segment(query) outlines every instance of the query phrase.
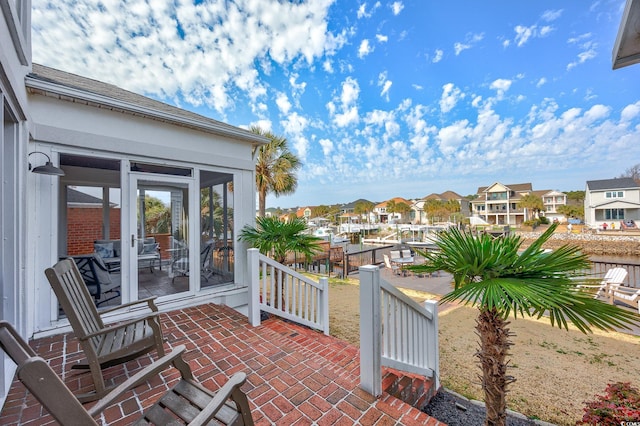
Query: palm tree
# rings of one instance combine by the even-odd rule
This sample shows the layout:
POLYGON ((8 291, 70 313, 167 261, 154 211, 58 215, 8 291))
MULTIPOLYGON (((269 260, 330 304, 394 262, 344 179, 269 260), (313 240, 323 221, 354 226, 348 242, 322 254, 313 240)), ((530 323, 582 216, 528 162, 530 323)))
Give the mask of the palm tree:
POLYGON ((566 245, 547 253, 541 247, 553 235, 556 225, 552 225, 549 229, 527 248, 520 253, 522 238, 516 235, 510 235, 495 239, 486 234, 477 236, 452 228, 440 234, 437 245, 440 250, 420 253, 425 259, 425 264, 407 267, 416 272, 431 272, 443 270, 454 275, 455 289, 441 299, 441 303, 459 301, 478 307, 479 311, 476 328, 480 341, 479 349, 476 355, 480 361, 482 372, 481 380, 487 410, 485 425, 505 425, 507 385, 516 379, 507 375, 507 358, 512 342, 507 320, 509 316, 549 317, 551 325, 568 329, 568 321, 585 333, 591 331, 591 326, 605 331, 640 323, 640 315, 603 303, 577 287, 586 279, 580 280, 581 272, 589 268, 589 261, 586 255, 579 253, 579 248, 566 245))
POLYGON ((258 216, 264 217, 266 206, 266 195, 271 192, 277 196, 294 193, 297 186, 297 177, 295 173, 302 165, 298 157, 289 150, 286 138, 274 135, 271 131, 265 131, 256 126, 251 126, 250 131, 254 133, 268 138, 270 142, 260 147, 256 165, 256 188, 258 192, 258 216))
MULTIPOLYGON (((534 194, 525 194, 521 199, 519 203, 520 207, 529 210, 531 210, 536 218, 539 217, 539 212, 543 210, 544 206, 542 198, 534 194)), ((535 217, 528 217, 525 219, 532 219, 535 217)))
MULTIPOLYGON (((303 219, 295 218, 286 222, 274 217, 256 217, 256 227, 246 225, 240 232, 239 239, 247 242, 266 256, 272 256, 274 260, 280 263, 284 263, 288 252, 298 253, 302 254, 308 259, 321 250, 319 243, 321 239, 303 232, 307 229, 306 223, 303 219)), ((274 298, 281 299, 281 305, 283 310, 285 306, 284 294, 281 295, 276 293, 274 298)))
POLYGON ((240 232, 239 239, 248 243, 253 247, 258 249, 262 254, 273 257, 277 262, 282 263, 285 261, 287 253, 290 252, 302 254, 308 258, 321 250, 319 243, 321 239, 305 233, 307 226, 304 220, 297 218, 285 222, 276 217, 256 217, 256 227, 246 225, 240 232))

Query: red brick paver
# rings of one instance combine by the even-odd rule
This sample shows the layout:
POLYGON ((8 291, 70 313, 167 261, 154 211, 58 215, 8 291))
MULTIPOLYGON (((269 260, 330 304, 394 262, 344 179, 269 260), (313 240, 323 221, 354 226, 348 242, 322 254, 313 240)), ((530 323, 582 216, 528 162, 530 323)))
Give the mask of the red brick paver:
MULTIPOLYGON (((196 377, 210 389, 218 389, 227 377, 238 371, 246 372, 248 379, 243 389, 248 395, 254 420, 257 425, 393 425, 416 424, 443 425, 436 420, 387 394, 375 398, 359 388, 359 349, 347 343, 313 330, 275 318, 267 320, 259 327, 251 327, 243 315, 225 306, 207 304, 162 314, 163 330, 167 349, 183 344, 187 346, 186 357, 196 377)), ((38 354, 46 359, 74 392, 91 390, 92 384, 89 373, 70 369, 72 364, 83 357, 76 340, 71 333, 33 340, 31 345, 38 354)), ((109 408, 97 419, 99 423, 127 425, 141 413, 140 403, 146 407, 160 394, 179 378, 174 369, 168 369, 157 378, 127 394, 118 404, 109 408)), ((54 422, 19 382, 14 382, 0 417, 0 425, 49 424, 54 422)), ((144 356, 137 360, 106 370, 105 377, 117 384, 152 361, 152 356, 144 356)))

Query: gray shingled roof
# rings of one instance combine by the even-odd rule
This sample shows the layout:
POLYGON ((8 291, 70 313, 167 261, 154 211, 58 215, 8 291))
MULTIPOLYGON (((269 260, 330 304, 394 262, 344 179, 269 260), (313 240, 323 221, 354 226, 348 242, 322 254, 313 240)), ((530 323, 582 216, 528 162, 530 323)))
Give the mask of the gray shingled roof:
POLYGON ((600 190, 621 189, 640 188, 640 185, 637 184, 633 178, 613 178, 615 179, 595 180, 586 182, 588 190, 600 190))
MULTIPOLYGON (((38 92, 35 82, 44 82, 110 99, 118 103, 123 112, 141 115, 139 109, 147 111, 144 115, 150 118, 170 122, 177 125, 211 131, 216 128, 218 133, 223 133, 228 136, 232 135, 256 143, 266 143, 268 140, 249 131, 155 100, 123 89, 114 85, 41 65, 34 63, 32 67, 32 72, 28 74, 26 84, 32 91, 38 92)), ((40 93, 47 96, 52 94, 48 87, 40 93)), ((95 100, 84 99, 84 101, 95 105, 95 100)))

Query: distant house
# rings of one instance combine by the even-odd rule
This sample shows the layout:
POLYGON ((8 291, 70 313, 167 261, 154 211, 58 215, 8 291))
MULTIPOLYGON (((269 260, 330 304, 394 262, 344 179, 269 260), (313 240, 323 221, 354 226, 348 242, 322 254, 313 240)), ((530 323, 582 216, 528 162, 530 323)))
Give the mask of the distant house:
POLYGON ((585 215, 585 224, 593 228, 600 228, 606 223, 607 227, 616 229, 620 227, 621 222, 633 220, 635 222, 640 221, 640 185, 631 178, 617 178, 613 179, 587 181, 586 185, 584 205, 585 215))
POLYGON ((566 194, 556 190, 546 191, 540 195, 543 201, 544 211, 541 213, 551 221, 555 221, 564 222, 567 218, 562 214, 558 212, 558 208, 567 204, 567 198, 566 194))
POLYGON ((494 184, 486 187, 479 187, 477 192, 478 196, 476 199, 471 201, 472 211, 472 215, 480 218, 490 224, 501 225, 518 225, 526 220, 526 211, 518 204, 523 196, 533 192, 532 183, 522 183, 506 185, 496 181, 494 184))
POLYGON ((304 207, 301 207, 296 210, 296 217, 299 218, 303 219, 307 221, 311 218, 312 212, 312 206, 308 206, 304 207))
POLYGON ((356 206, 360 203, 369 203, 375 206, 377 203, 364 199, 358 199, 358 200, 348 203, 341 205, 340 208, 341 215, 340 216, 340 221, 343 222, 358 223, 362 222, 367 223, 372 223, 376 222, 377 217, 373 210, 369 213, 369 217, 365 214, 360 215, 355 213, 356 206))
POLYGON ((382 223, 391 223, 394 221, 402 221, 404 218, 404 214, 397 212, 389 212, 388 207, 391 202, 398 204, 403 203, 410 207, 413 203, 410 201, 400 197, 396 197, 378 204, 374 206, 374 212, 377 218, 377 222, 382 223))
POLYGON ((455 201, 460 205, 460 214, 465 217, 470 216, 470 205, 469 200, 463 197, 457 193, 449 190, 442 193, 441 194, 433 193, 421 199, 414 202, 411 206, 411 215, 410 219, 413 224, 429 224, 427 213, 425 206, 430 200, 435 200, 444 202, 455 201))

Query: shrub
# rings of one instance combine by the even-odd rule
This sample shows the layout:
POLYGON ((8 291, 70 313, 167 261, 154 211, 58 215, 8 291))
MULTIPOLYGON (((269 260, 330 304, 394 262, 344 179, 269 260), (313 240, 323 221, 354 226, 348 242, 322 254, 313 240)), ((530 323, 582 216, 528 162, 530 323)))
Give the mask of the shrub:
POLYGON ((618 426, 623 422, 640 422, 640 391, 636 388, 632 387, 630 383, 617 382, 613 384, 609 384, 605 390, 606 396, 596 395, 597 401, 586 402, 585 413, 581 421, 577 422, 577 425, 587 425, 618 426))
POLYGON ((550 222, 548 218, 544 216, 540 216, 539 218, 540 224, 548 225, 550 222))

